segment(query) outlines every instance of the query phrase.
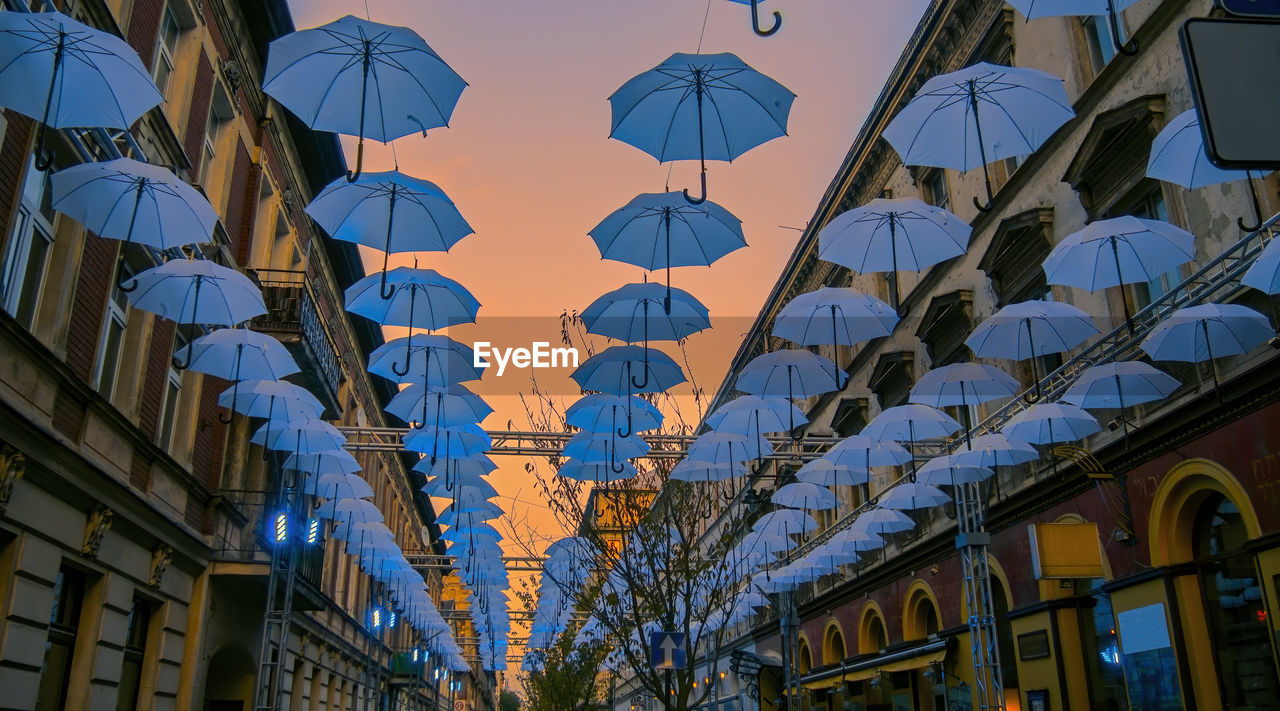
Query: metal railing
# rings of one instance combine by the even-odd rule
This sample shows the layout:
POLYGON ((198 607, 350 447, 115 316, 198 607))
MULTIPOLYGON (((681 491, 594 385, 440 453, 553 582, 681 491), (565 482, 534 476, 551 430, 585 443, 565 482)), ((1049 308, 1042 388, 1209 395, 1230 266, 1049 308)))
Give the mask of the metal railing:
MULTIPOLYGON (((276 545, 274 538, 274 520, 276 492, 224 489, 219 492, 223 499, 239 513, 243 523, 229 517, 222 517, 214 533, 213 551, 216 560, 269 564, 271 546, 276 545)), ((323 576, 324 548, 321 544, 308 545, 304 543, 298 547, 297 574, 317 590, 321 590, 323 576)), ((304 516, 295 516, 290 525, 298 526, 308 519, 304 516)))
POLYGON ((255 269, 268 313, 251 321, 254 327, 263 330, 283 330, 300 332, 315 360, 321 376, 332 397, 336 400, 342 378, 342 369, 337 345, 326 319, 321 312, 312 279, 305 270, 255 269))

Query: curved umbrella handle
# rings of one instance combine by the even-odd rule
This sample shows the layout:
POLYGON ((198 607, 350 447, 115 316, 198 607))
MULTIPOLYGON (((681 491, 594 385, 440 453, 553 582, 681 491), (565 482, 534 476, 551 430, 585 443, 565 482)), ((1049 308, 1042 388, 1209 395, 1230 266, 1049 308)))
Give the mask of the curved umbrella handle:
MULTIPOLYGON (((632 433, 632 420, 629 401, 628 399, 627 421, 626 430, 619 428, 616 431, 619 438, 628 438, 632 433)), ((616 415, 616 405, 611 407, 616 415)))
MULTIPOLYGON (((414 305, 416 298, 416 287, 410 285, 411 293, 408 326, 409 334, 406 338, 405 363, 403 370, 398 367, 398 362, 393 361, 391 369, 395 375, 402 377, 408 374, 412 355, 412 336, 414 305)), ((430 348, 424 350, 424 397, 425 395, 429 376, 430 348)), ((385 268, 382 278, 385 282, 385 268)))
POLYGON ((637 389, 637 391, 647 387, 649 382, 648 351, 646 346, 644 364, 642 370, 642 379, 637 383, 635 376, 630 374, 631 361, 628 361, 628 370, 629 382, 631 386, 637 389))
POLYGON ((1243 217, 1237 219, 1237 225, 1242 232, 1249 234, 1260 230, 1264 222, 1259 199, 1256 188, 1253 181, 1252 171, 1246 171, 1247 180, 1249 187, 1251 202, 1254 211, 1255 221, 1254 225, 1250 226, 1246 224, 1243 217))
POLYGON ((687 202, 694 205, 703 204, 707 199, 707 187, 706 174, 705 170, 701 174, 700 178, 701 184, 701 193, 700 197, 696 198, 691 197, 689 190, 687 188, 683 189, 683 194, 687 202))
POLYGON ((1127 43, 1123 41, 1119 34, 1119 12, 1115 9, 1114 0, 1108 0, 1109 24, 1113 42, 1119 53, 1128 56, 1134 56, 1140 51, 1140 43, 1135 39, 1131 38, 1127 43))
POLYGON ((780 29, 782 22, 782 17, 780 12, 776 11, 772 12, 774 23, 772 27, 767 30, 763 29, 760 23, 760 17, 758 5, 759 0, 751 0, 751 6, 752 26, 755 33, 759 36, 765 37, 773 35, 780 29))
POLYGON ((357 147, 356 164, 354 172, 348 170, 346 177, 348 183, 353 183, 357 181, 361 175, 362 169, 363 148, 364 144, 364 137, 360 135, 357 147))

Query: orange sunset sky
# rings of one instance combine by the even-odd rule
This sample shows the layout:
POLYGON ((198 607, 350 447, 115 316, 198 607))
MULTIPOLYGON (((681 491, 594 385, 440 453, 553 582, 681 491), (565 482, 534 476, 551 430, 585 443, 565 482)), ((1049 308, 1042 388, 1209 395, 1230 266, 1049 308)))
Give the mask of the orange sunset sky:
MULTIPOLYGON (((725 257, 710 268, 681 268, 673 272, 673 284, 689 291, 708 307, 717 330, 690 338, 694 375, 710 396, 801 233, 815 209, 926 4, 926 0, 770 0, 761 7, 784 12, 784 28, 773 37, 759 38, 751 30, 748 6, 722 0, 367 0, 369 19, 413 28, 468 82, 448 127, 397 140, 393 150, 376 143, 366 145, 364 170, 389 170, 398 161, 401 171, 437 183, 452 199, 476 231, 445 254, 419 253, 418 262, 462 283, 481 301, 480 320, 530 317, 507 344, 500 334, 485 334, 500 346, 527 346, 532 336, 555 343, 560 334, 554 318, 566 310, 580 310, 601 294, 643 277, 642 269, 602 259, 586 232, 638 193, 663 191, 671 166, 609 136, 609 95, 632 76, 653 67, 674 52, 694 52, 701 43, 702 52, 732 52, 797 93, 786 135, 752 150, 733 163, 709 162, 709 197, 741 218, 749 247, 725 257)), ((524 458, 502 457, 491 481, 503 497, 499 505, 552 536, 560 529, 527 481, 524 458)), ((482 424, 489 429, 521 428, 524 412, 515 393, 528 388, 528 371, 508 371, 499 383, 490 371, 476 388, 497 411, 482 424)), ((290 0, 297 28, 309 28, 351 13, 365 15, 365 4, 348 0, 290 0)), ((539 382, 572 403, 574 392, 567 372, 539 372, 539 382)), ((697 161, 674 164, 670 188, 697 187, 697 161)), ((380 268, 381 253, 365 252, 367 270, 380 268)), ((392 255, 392 263, 413 263, 414 255, 392 255)), ((451 335, 468 344, 471 339, 461 330, 451 335)), ((349 161, 354 159, 354 142, 346 142, 349 161)))

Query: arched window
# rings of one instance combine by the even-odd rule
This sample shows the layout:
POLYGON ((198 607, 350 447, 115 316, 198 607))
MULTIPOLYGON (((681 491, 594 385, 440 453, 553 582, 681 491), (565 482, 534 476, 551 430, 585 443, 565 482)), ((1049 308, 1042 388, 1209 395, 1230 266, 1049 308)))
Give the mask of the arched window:
POLYGON ((860 654, 871 654, 881 651, 888 645, 886 628, 878 608, 870 605, 863 612, 860 625, 858 646, 860 654))
POLYGON ((823 664, 831 664, 838 663, 844 660, 847 654, 842 632, 838 624, 832 622, 828 627, 824 636, 822 655, 823 664))
POLYGON ((1249 536, 1241 513, 1234 503, 1221 493, 1213 492, 1206 496, 1196 512, 1192 543, 1196 562, 1199 566, 1206 618, 1213 641, 1213 654, 1218 666, 1222 695, 1228 708, 1263 708, 1273 705, 1280 696, 1265 608, 1252 554, 1244 551, 1249 536))
POLYGON ((801 639, 798 645, 797 660, 797 671, 802 675, 808 673, 812 666, 812 657, 809 646, 806 640, 801 639))
POLYGON ((938 610, 927 585, 921 581, 916 581, 910 589, 907 596, 903 619, 903 631, 904 641, 921 640, 939 631, 940 627, 938 610))

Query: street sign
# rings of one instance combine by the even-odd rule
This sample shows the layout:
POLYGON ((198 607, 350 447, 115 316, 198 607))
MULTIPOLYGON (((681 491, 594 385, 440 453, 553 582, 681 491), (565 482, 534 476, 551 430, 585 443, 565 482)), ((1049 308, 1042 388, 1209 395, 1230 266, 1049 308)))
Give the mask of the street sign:
POLYGON ((1184 23, 1180 31, 1183 51, 1204 139, 1206 154, 1212 163, 1224 169, 1280 169, 1280 131, 1275 130, 1275 117, 1280 115, 1280 22, 1217 18, 1193 18, 1184 23))
POLYGON ((686 642, 684 634, 670 631, 656 631, 650 633, 651 665, 653 669, 666 670, 677 670, 686 668, 686 642))
POLYGON ((1217 0, 1218 5, 1229 14, 1242 17, 1267 17, 1280 18, 1280 0, 1217 0))

